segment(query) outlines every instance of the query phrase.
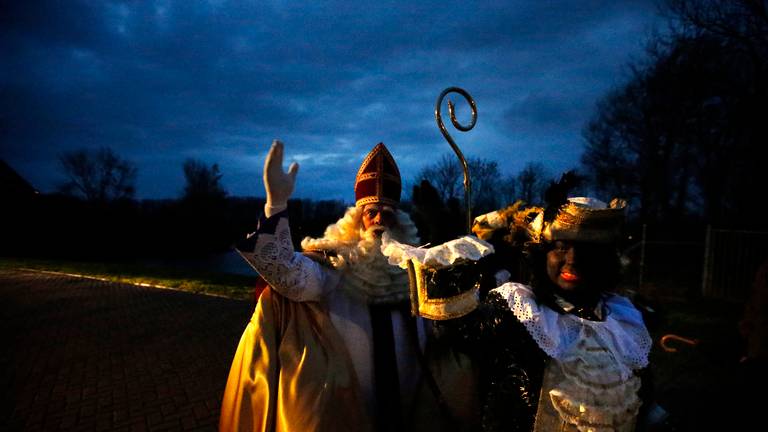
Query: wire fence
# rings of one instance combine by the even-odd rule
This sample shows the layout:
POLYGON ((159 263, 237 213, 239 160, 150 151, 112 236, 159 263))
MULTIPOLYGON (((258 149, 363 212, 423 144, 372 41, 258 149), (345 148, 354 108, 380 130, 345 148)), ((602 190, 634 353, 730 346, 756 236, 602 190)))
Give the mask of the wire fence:
POLYGON ((723 229, 708 227, 701 233, 700 240, 670 240, 661 238, 648 227, 644 226, 639 241, 633 244, 624 251, 626 265, 624 282, 625 288, 649 295, 659 295, 667 297, 690 297, 695 296, 732 301, 743 301, 747 299, 758 267, 768 255, 768 232, 746 231, 723 229))

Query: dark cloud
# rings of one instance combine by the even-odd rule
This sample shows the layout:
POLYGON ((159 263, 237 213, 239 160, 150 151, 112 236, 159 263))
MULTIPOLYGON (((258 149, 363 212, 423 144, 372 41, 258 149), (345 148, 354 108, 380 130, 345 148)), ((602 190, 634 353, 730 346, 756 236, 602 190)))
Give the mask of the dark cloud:
POLYGON ((518 171, 528 161, 544 161, 554 172, 574 166, 581 151, 580 131, 597 99, 621 78, 621 65, 641 52, 643 41, 657 19, 652 1, 619 1, 485 2, 386 2, 186 1, 159 0, 153 1, 72 1, 4 2, 0 20, 0 136, 1 156, 39 189, 52 190, 61 179, 57 156, 72 149, 108 146, 139 166, 138 194, 143 197, 174 197, 183 189, 182 162, 190 157, 221 165, 225 185, 234 195, 261 195, 260 171, 269 142, 278 136, 287 143, 287 156, 302 163, 297 195, 351 200, 351 184, 361 158, 380 140, 393 151, 407 180, 424 165, 450 150, 433 122, 435 96, 445 87, 462 86, 472 93, 480 107, 478 125, 471 133, 454 135, 467 154, 497 160, 506 172, 518 171))

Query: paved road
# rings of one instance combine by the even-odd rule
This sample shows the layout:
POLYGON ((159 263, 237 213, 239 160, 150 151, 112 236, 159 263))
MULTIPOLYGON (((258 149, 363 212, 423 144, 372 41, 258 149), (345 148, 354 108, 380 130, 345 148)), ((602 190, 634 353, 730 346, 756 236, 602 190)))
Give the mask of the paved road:
POLYGON ((0 352, 0 386, 3 396, 0 402, 0 430, 24 431, 89 430, 132 431, 159 430, 216 430, 221 398, 231 359, 242 331, 250 316, 252 306, 246 302, 173 291, 34 272, 0 270, 0 332, 3 348, 0 352))

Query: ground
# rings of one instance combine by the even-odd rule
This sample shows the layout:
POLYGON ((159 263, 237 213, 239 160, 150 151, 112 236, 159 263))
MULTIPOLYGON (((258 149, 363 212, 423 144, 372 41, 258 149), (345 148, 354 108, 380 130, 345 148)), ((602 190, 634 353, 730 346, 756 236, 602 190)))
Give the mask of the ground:
POLYGON ((738 362, 743 351, 737 328, 737 323, 742 313, 743 305, 736 303, 702 299, 667 299, 657 304, 658 321, 652 328, 654 343, 650 359, 658 402, 670 413, 677 431, 719 431, 754 430, 746 426, 758 413, 749 409, 749 398, 745 390, 750 381, 755 382, 756 376, 746 376, 746 368, 738 362), (666 352, 658 343, 662 336, 670 333, 698 340, 698 345, 694 346, 672 342, 668 343, 677 352, 666 352))
MULTIPOLYGON (((232 355, 253 308, 252 302, 190 293, 30 271, 0 269, 0 329, 5 347, 0 356, 0 383, 5 397, 0 407, 0 430, 94 430, 127 431, 160 430, 216 430, 220 403, 232 355)), ((655 342, 651 357, 658 402, 670 412, 677 431, 754 430, 744 426, 762 411, 749 407, 744 386, 753 385, 760 392, 765 384, 739 363, 740 347, 736 324, 743 308, 739 303, 676 299, 657 300, 653 304, 657 319, 651 329, 655 342), (660 336, 670 333, 700 340, 696 347, 675 343, 676 353, 664 352, 658 344, 660 336)))
POLYGON ((241 333, 249 318, 252 306, 248 302, 175 291, 33 272, 2 270, 0 274, 0 316, 4 349, 0 359, 0 379, 5 401, 0 406, 0 430, 23 430, 38 431, 77 430, 140 431, 147 430, 216 430, 221 399, 230 363, 241 333))

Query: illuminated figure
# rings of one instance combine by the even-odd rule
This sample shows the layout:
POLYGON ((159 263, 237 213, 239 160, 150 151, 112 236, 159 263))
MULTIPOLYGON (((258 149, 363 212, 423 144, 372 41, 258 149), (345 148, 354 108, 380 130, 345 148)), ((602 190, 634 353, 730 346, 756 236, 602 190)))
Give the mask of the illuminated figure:
POLYGON ((326 229, 323 238, 302 240, 303 254, 293 250, 286 209, 299 167, 293 163, 286 174, 282 168, 284 145, 275 140, 266 159, 263 176, 268 200, 256 234, 255 249, 243 255, 271 286, 262 293, 253 316, 243 334, 233 360, 222 404, 220 430, 296 431, 441 430, 458 427, 478 409, 471 401, 475 393, 465 357, 432 347, 432 322, 410 316, 408 278, 406 271, 388 264, 380 249, 382 233, 407 244, 418 244, 416 228, 407 214, 398 209, 402 184, 396 163, 384 145, 379 143, 364 159, 354 186, 356 203, 340 220, 326 229))
POLYGON ((625 202, 615 198, 609 205, 593 198, 566 198, 569 177, 564 175, 564 180, 549 189, 547 208, 520 209, 516 206, 477 218, 473 230, 486 240, 501 232, 507 241, 522 249, 526 258, 529 284, 507 282, 489 292, 474 312, 460 319, 445 321, 445 326, 454 343, 473 355, 479 366, 483 429, 511 431, 625 431, 644 430, 646 419, 657 423, 667 415, 660 407, 649 402, 648 357, 652 342, 640 311, 626 298, 612 292, 617 285, 620 266, 615 244, 624 218, 625 202))

